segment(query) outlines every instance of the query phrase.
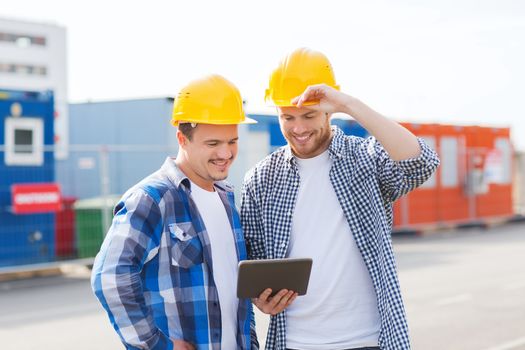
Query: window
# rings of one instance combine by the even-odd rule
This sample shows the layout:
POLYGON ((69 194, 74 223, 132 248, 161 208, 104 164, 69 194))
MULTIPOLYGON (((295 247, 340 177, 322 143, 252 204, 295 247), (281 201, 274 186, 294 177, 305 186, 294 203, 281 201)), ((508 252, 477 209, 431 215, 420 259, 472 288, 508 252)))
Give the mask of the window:
POLYGON ((5 161, 6 165, 36 166, 43 164, 43 123, 42 119, 37 118, 17 117, 9 117, 5 119, 5 161))
POLYGON ((25 64, 9 63, 4 63, 0 62, 0 73, 16 74, 23 75, 36 75, 43 76, 47 75, 47 68, 44 66, 38 66, 25 64))
POLYGON ((14 147, 15 145, 14 152, 17 153, 27 153, 31 154, 33 151, 33 130, 23 129, 14 129, 14 147))
MULTIPOLYGON (((436 184, 436 172, 434 172, 428 180, 419 187, 420 188, 435 188, 436 184)), ((418 136, 426 142, 428 146, 434 150, 436 149, 436 144, 435 137, 431 136, 418 136)))
POLYGON ((38 36, 22 34, 9 33, 5 32, 0 32, 0 42, 4 42, 13 43, 20 47, 39 46, 46 46, 46 38, 42 36, 38 36))
POLYGON ((499 184, 510 184, 512 180, 512 149, 508 139, 499 137, 495 139, 494 149, 490 150, 486 157, 485 164, 485 175, 488 182, 499 184))
POLYGON ((441 183, 444 188, 457 187, 459 182, 458 169, 458 141, 456 137, 441 137, 440 153, 441 163, 441 183))

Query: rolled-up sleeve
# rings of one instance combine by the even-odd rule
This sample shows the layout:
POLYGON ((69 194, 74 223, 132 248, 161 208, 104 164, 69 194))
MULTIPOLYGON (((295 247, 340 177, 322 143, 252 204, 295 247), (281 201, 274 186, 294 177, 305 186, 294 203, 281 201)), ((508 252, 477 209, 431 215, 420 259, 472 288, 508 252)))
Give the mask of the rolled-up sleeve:
POLYGON ((394 201, 423 184, 436 170, 440 162, 437 153, 432 149, 428 145, 422 138, 418 138, 421 151, 418 157, 408 159, 399 161, 393 161, 381 144, 372 138, 368 141, 373 143, 374 152, 376 157, 377 173, 382 193, 384 198, 390 201, 394 201))
POLYGON ((162 222, 159 208, 157 204, 149 195, 142 191, 136 191, 125 198, 117 205, 111 227, 95 260, 91 280, 93 291, 107 312, 111 322, 127 349, 172 349, 173 345, 168 336, 159 330, 154 323, 152 311, 145 302, 141 277, 141 272, 144 264, 157 254, 162 232, 162 222))

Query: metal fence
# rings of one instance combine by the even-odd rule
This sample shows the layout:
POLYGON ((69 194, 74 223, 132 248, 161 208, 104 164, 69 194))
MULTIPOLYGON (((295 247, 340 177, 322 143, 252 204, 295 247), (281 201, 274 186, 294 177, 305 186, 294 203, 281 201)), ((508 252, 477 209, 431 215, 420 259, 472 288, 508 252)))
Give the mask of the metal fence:
MULTIPOLYGON (((145 177, 157 170, 168 156, 176 156, 177 148, 172 146, 120 145, 70 145, 68 158, 64 160, 53 160, 53 147, 46 146, 43 150, 48 161, 39 166, 3 166, 0 170, 0 272, 6 272, 27 267, 47 266, 68 260, 79 260, 88 265, 98 251, 107 230, 111 224, 113 207, 125 191, 145 177), (60 189, 60 207, 53 212, 16 213, 13 207, 12 191, 14 185, 21 183, 42 183, 57 183, 60 189)), ((251 133, 249 142, 243 145, 229 175, 228 181, 232 183, 238 193, 245 171, 268 152, 267 141, 257 137, 268 137, 262 134, 251 133)), ((0 159, 4 158, 4 149, 0 145, 0 159)))
MULTIPOLYGON (((159 168, 167 156, 176 156, 177 148, 164 146, 124 145, 70 145, 69 156, 66 160, 54 160, 41 166, 4 166, 0 171, 0 273, 20 268, 29 264, 34 268, 38 264, 55 264, 60 262, 76 260, 89 264, 98 251, 112 219, 112 209, 124 192, 143 178, 159 168), (12 185, 22 182, 44 182, 56 182, 60 188, 61 200, 60 206, 57 211, 40 213, 15 213, 12 204, 12 185)), ((236 189, 237 202, 240 197, 239 189, 246 171, 269 152, 266 133, 251 133, 244 136, 245 144, 239 145, 240 152, 230 172, 229 180, 236 189)), ((410 211, 412 217, 416 210, 423 223, 437 219, 428 214, 429 220, 425 219, 424 210, 435 210, 441 200, 444 204, 450 197, 439 193, 435 196, 423 196, 421 192, 408 199, 402 199, 398 204, 400 209, 397 213, 398 219, 404 217, 403 208, 410 211), (402 203, 413 203, 417 209, 409 208, 402 203)), ((525 156, 521 153, 515 156, 514 167, 516 171, 514 189, 515 212, 523 214, 525 206, 524 185, 525 156)), ((53 147, 45 148, 46 157, 52 157, 53 147)), ((4 158, 0 147, 0 159, 4 158)), ((426 188, 433 185, 431 180, 426 188)))
MULTIPOLYGON (((166 147, 126 146, 86 146, 70 146, 70 155, 67 160, 54 160, 39 166, 11 166, 2 168, 0 175, 0 269, 6 270, 28 264, 50 263, 73 259, 92 259, 98 251, 112 218, 112 209, 125 190, 158 168, 168 154, 176 154, 175 150, 166 147), (37 212, 17 213, 14 206, 13 193, 13 186, 22 183, 57 183, 60 189, 60 207, 52 212, 37 212)), ((46 156, 53 153, 53 149, 45 149, 46 156)))

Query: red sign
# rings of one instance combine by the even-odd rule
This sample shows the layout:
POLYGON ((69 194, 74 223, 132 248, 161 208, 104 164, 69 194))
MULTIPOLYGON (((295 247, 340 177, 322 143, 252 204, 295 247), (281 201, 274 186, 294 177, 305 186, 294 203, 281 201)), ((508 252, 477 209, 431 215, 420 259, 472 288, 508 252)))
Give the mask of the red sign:
POLYGON ((12 194, 12 200, 13 212, 16 214, 42 213, 59 211, 61 208, 61 199, 59 185, 52 183, 29 183, 27 184, 15 184, 11 186, 12 194))

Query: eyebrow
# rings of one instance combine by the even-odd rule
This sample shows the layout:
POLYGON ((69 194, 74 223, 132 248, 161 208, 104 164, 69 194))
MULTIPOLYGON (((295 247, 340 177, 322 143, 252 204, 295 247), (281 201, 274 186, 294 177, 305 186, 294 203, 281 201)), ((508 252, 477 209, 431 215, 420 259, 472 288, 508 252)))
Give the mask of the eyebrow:
POLYGON ((239 139, 239 137, 238 137, 231 139, 227 141, 226 141, 219 139, 206 139, 202 142, 206 143, 213 142, 220 143, 225 142, 238 141, 239 139))
MULTIPOLYGON (((315 113, 317 111, 312 111, 308 112, 304 114, 300 115, 300 117, 305 117, 310 115, 311 114, 315 113)), ((280 116, 287 117, 296 117, 296 116, 288 114, 283 114, 280 116)))

